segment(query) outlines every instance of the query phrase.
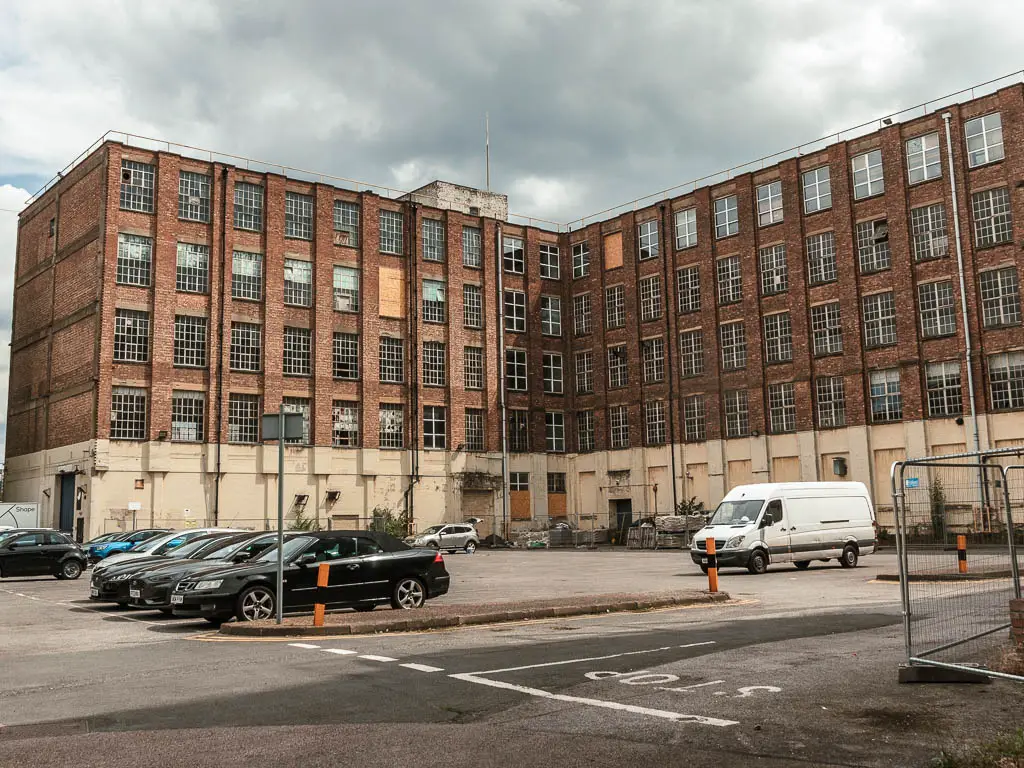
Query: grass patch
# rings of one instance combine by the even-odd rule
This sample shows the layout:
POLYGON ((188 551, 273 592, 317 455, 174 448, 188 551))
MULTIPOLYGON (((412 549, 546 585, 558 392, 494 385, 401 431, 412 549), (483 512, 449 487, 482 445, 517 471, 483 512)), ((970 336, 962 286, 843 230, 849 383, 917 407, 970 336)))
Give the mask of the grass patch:
POLYGON ((944 753, 932 762, 932 768, 1024 768, 1024 728, 1012 735, 999 738, 992 742, 950 754, 944 753))

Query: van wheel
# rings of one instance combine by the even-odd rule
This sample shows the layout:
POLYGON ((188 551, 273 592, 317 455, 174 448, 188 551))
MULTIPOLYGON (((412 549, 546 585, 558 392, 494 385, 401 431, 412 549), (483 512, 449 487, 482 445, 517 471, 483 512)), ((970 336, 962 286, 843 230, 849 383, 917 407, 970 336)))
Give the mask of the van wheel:
POLYGON ((801 570, 805 570, 811 565, 810 561, 798 561, 794 563, 794 564, 797 569, 801 570))
POLYGON ((755 550, 751 555, 747 565, 749 573, 760 575, 766 572, 768 565, 768 561, 765 553, 761 550, 755 550))
POLYGON ((840 561, 841 566, 845 568, 855 568, 858 564, 859 558, 859 554, 856 547, 851 544, 844 548, 840 561))

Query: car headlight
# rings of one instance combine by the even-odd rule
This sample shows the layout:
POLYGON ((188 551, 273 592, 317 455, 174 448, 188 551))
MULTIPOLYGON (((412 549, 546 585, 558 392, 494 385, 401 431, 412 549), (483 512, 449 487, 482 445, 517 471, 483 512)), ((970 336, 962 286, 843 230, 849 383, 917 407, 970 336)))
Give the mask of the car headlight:
POLYGON ((728 540, 725 545, 725 548, 728 549, 739 547, 742 543, 745 537, 741 535, 742 536, 736 536, 728 540))
POLYGON ((194 588, 196 590, 210 590, 215 589, 221 586, 223 580, 204 580, 197 583, 194 588))

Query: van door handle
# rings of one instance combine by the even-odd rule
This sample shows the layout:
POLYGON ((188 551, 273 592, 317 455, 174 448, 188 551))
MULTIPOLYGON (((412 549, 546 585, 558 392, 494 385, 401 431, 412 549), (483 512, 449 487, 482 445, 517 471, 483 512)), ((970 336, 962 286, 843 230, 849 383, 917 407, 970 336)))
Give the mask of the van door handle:
POLYGON ((796 526, 793 526, 788 530, 793 531, 791 530, 796 530, 796 526))

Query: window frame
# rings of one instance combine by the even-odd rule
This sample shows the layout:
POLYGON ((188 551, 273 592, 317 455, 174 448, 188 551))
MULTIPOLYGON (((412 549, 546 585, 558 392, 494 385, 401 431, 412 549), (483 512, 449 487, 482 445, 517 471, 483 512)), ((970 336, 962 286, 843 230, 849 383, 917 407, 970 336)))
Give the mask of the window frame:
POLYGON ((881 148, 876 148, 851 157, 851 177, 854 200, 863 200, 885 193, 885 186, 882 153, 881 148), (862 167, 857 166, 860 160, 862 167))

